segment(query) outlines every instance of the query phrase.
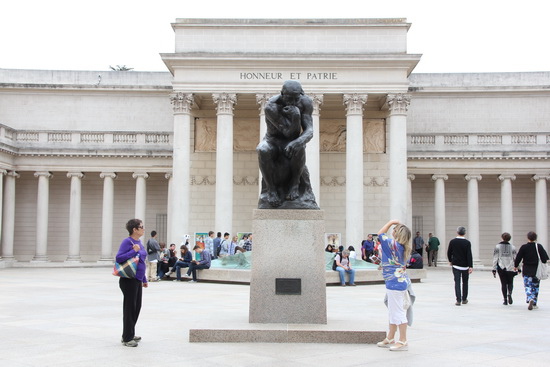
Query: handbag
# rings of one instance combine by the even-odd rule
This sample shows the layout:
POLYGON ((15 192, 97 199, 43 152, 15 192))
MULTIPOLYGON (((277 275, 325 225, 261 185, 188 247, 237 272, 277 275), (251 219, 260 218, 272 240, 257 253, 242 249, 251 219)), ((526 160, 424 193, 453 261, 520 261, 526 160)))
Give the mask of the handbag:
POLYGON ((540 280, 545 280, 549 277, 547 264, 542 262, 540 256, 538 249, 538 243, 535 244, 535 245, 538 257, 538 264, 536 273, 536 277, 540 280))
POLYGON ((136 277, 137 267, 139 260, 139 253, 136 256, 129 259, 122 263, 117 263, 115 262, 112 275, 124 278, 128 278, 132 279, 136 277))

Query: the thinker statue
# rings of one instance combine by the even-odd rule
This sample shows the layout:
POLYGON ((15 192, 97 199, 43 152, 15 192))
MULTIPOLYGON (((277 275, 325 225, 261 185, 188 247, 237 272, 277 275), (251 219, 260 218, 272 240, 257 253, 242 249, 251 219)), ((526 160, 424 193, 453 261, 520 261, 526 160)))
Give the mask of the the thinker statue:
POLYGON ((306 144, 313 136, 313 124, 312 120, 313 104, 312 100, 304 94, 301 84, 296 81, 289 80, 284 83, 280 94, 269 99, 265 107, 267 130, 265 137, 256 149, 259 157, 259 164, 262 175, 262 188, 259 200, 258 209, 319 209, 312 191, 308 171, 306 165, 306 144))

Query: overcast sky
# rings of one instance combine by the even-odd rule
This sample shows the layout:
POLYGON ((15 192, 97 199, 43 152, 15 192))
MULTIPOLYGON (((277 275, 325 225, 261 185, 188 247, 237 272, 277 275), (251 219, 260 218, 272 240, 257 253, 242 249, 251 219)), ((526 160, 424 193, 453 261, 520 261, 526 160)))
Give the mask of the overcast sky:
POLYGON ((408 52, 424 55, 414 72, 463 72, 550 71, 550 0, 497 1, 493 0, 463 0, 459 1, 431 0, 327 0, 158 0, 154 1, 102 0, 28 0, 24 1, 3 1, 0 7, 0 68, 71 70, 109 70, 109 66, 125 65, 139 71, 167 71, 159 54, 174 52, 174 33, 171 27, 176 18, 406 18, 412 25, 408 34, 408 52))

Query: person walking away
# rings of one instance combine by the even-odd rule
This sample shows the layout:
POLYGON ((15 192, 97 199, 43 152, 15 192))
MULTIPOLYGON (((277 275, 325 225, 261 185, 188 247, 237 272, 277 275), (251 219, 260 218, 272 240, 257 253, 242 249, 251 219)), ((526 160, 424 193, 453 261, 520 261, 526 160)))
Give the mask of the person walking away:
POLYGON ((468 288, 469 276, 473 271, 473 261, 470 241, 465 238, 466 228, 462 226, 457 228, 457 237, 450 241, 447 253, 449 263, 452 267, 454 277, 456 301, 455 305, 458 306, 468 303, 468 288), (461 280, 462 282, 462 293, 461 290, 461 280))
POLYGON ((549 259, 548 255, 543 246, 536 242, 537 238, 537 234, 531 230, 527 235, 528 242, 520 247, 514 262, 514 270, 517 271, 520 263, 523 262, 523 267, 522 271, 526 296, 526 301, 528 304, 528 310, 532 310, 538 308, 538 297, 540 286, 540 280, 536 276, 537 269, 539 261, 545 264, 549 259))
POLYGON ((514 278, 517 274, 517 271, 514 271, 514 263, 516 255, 516 251, 515 246, 510 243, 511 237, 510 233, 504 232, 501 236, 502 241, 496 245, 493 256, 493 270, 492 270, 494 277, 498 271, 498 273, 501 285, 501 289, 504 301, 503 300, 503 305, 513 304, 512 292, 513 290, 513 282, 514 278))
POLYGON ((437 262, 438 250, 440 243, 439 239, 436 237, 431 233, 429 233, 428 248, 428 266, 432 266, 432 262, 435 268, 436 266, 437 268, 437 262))

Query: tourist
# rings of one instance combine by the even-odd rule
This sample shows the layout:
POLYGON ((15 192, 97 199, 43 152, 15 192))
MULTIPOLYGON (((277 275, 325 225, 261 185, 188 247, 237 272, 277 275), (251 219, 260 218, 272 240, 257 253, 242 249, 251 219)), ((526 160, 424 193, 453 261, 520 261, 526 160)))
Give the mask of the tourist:
POLYGON ((157 269, 157 275, 158 279, 162 279, 169 270, 169 263, 170 253, 169 249, 166 248, 166 244, 165 242, 161 242, 159 243, 160 249, 159 255, 160 257, 157 269))
POLYGON ((413 250, 419 253, 421 257, 422 255, 423 257, 423 249, 425 244, 424 240, 420 234, 420 232, 416 232, 416 236, 413 241, 413 250))
POLYGON ((458 306, 468 303, 468 290, 469 276, 473 271, 473 262, 471 248, 471 243, 464 237, 466 233, 465 227, 461 226, 457 228, 457 237, 450 241, 447 253, 449 263, 452 267, 454 277, 456 301, 454 305, 458 306), (461 289, 461 280, 462 282, 462 292, 461 289))
POLYGON ((538 308, 538 297, 540 284, 540 280, 536 276, 537 269, 539 261, 546 263, 549 259, 548 255, 543 246, 537 243, 537 233, 530 231, 527 235, 528 242, 520 247, 514 262, 514 270, 517 271, 520 263, 523 262, 523 269, 522 269, 524 284, 526 295, 526 301, 528 304, 528 310, 532 310, 538 308))
POLYGON ((159 254, 160 248, 159 244, 156 239, 157 233, 154 229, 151 233, 151 238, 147 242, 147 275, 148 281, 150 282, 159 280, 157 276, 157 268, 158 262, 160 258, 159 254))
POLYGON ((432 266, 432 264, 436 267, 437 267, 438 247, 439 249, 440 242, 438 238, 432 235, 434 234, 430 233, 429 234, 429 238, 427 247, 428 257, 428 266, 432 266))
POLYGON ((344 287, 346 286, 345 279, 345 273, 349 274, 349 286, 355 286, 354 280, 355 278, 355 269, 353 269, 349 260, 350 251, 345 250, 340 253, 336 254, 334 261, 336 265, 336 269, 335 270, 339 272, 340 284, 344 287))
POLYGON ((218 255, 220 257, 224 257, 229 256, 230 241, 229 238, 230 234, 226 232, 224 233, 224 237, 220 244, 220 251, 218 255))
POLYGON ((404 351, 408 349, 407 334, 407 328, 408 324, 407 311, 405 303, 408 298, 408 288, 411 282, 406 272, 406 264, 411 252, 411 232, 408 227, 396 220, 390 220, 378 231, 378 237, 380 244, 382 273, 386 287, 387 304, 389 316, 389 330, 385 339, 377 344, 379 347, 388 348, 392 351, 404 351), (392 239, 386 235, 391 226, 395 226, 393 230, 392 239), (399 329, 399 339, 396 343, 395 336, 399 329))
POLYGON ((368 262, 372 262, 371 257, 373 255, 374 251, 374 247, 375 245, 372 234, 368 234, 367 240, 363 240, 362 242, 361 251, 361 257, 364 261, 368 262))
POLYGON ((516 255, 516 250, 514 245, 510 244, 511 235, 505 231, 501 236, 502 241, 498 244, 497 244, 493 254, 493 270, 492 270, 494 277, 498 271, 498 273, 501 284, 501 289, 504 301, 503 300, 503 305, 513 304, 512 292, 513 290, 513 282, 514 278, 517 274, 517 271, 514 271, 514 263, 516 255))
POLYGON ((234 235, 236 236, 233 236, 231 242, 229 246, 228 252, 230 256, 233 255, 235 255, 236 249, 238 246, 238 236, 234 235))
POLYGON ((417 252, 413 250, 410 258, 408 262, 407 263, 407 268, 410 269, 423 269, 423 259, 421 255, 417 252))
POLYGON ((121 342, 128 347, 137 347, 141 337, 135 335, 135 328, 140 312, 142 300, 142 287, 148 287, 147 279, 145 274, 146 270, 145 260, 147 253, 141 242, 140 238, 144 235, 144 226, 142 221, 138 219, 132 219, 127 222, 126 226, 129 236, 122 241, 116 256, 116 263, 122 263, 139 254, 139 260, 135 278, 119 278, 119 286, 124 296, 123 303, 123 330, 121 342))
POLYGON ((332 244, 328 244, 325 249, 326 252, 331 253, 333 252, 333 248, 334 249, 332 244))
POLYGON ((213 231, 209 231, 204 243, 205 243, 205 250, 207 250, 210 254, 213 259, 214 255, 214 233, 213 231))
POLYGON ((353 246, 350 245, 348 248, 349 253, 349 257, 350 259, 354 259, 355 261, 356 257, 356 252, 353 246))
POLYGON ((192 275, 192 280, 189 282, 197 282, 197 275, 196 271, 202 269, 209 269, 211 265, 211 257, 208 251, 204 251, 198 244, 193 249, 196 253, 200 254, 200 261, 194 260, 192 261, 187 272, 187 276, 192 275))
POLYGON ((221 232, 217 232, 217 234, 215 238, 213 239, 214 253, 213 259, 217 258, 219 256, 221 248, 220 245, 222 240, 222 236, 221 232))
POLYGON ((176 273, 176 280, 173 281, 180 281, 182 280, 181 273, 181 268, 186 268, 190 267, 192 260, 193 260, 191 250, 190 252, 188 248, 185 244, 180 247, 180 253, 181 251, 180 257, 176 263, 174 267, 174 269, 176 273))

